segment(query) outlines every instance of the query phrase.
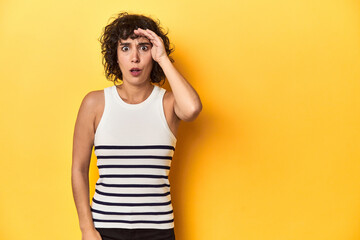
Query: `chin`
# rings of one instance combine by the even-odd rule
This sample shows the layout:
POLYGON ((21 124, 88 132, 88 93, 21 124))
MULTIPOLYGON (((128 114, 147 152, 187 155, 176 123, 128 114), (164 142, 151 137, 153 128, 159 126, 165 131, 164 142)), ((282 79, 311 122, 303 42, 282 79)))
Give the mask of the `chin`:
POLYGON ((133 85, 141 85, 145 83, 151 83, 151 82, 150 78, 149 80, 144 80, 137 78, 133 78, 127 81, 127 82, 133 85))

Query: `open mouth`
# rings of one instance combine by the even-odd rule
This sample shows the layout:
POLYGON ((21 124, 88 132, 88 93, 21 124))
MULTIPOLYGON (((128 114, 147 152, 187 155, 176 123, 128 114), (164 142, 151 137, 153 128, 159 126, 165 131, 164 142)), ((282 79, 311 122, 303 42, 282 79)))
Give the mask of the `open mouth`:
POLYGON ((140 74, 141 70, 142 69, 136 68, 132 68, 130 71, 133 76, 138 76, 140 74))

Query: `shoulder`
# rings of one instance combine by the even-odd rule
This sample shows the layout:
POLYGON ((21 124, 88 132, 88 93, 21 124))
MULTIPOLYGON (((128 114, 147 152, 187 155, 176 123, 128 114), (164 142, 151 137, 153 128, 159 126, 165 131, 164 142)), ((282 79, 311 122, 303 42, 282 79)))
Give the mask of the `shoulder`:
POLYGON ((104 97, 104 90, 93 90, 95 91, 91 91, 86 94, 83 100, 83 102, 90 105, 94 105, 95 104, 99 101, 101 101, 104 97))
POLYGON ((174 96, 172 91, 167 91, 169 90, 164 89, 164 93, 163 102, 165 106, 165 104, 169 106, 167 107, 173 107, 174 101, 174 99, 175 101, 174 96))
POLYGON ((89 113, 93 113, 93 114, 100 110, 104 105, 105 102, 104 97, 104 90, 95 90, 87 93, 84 97, 81 104, 81 108, 89 113))
POLYGON ((174 108, 174 104, 175 100, 174 95, 172 91, 168 91, 165 89, 164 97, 163 100, 164 106, 164 110, 173 118, 179 121, 180 120, 176 114, 175 113, 174 108))
POLYGON ((165 91, 164 96, 164 100, 167 99, 169 101, 173 101, 174 100, 174 96, 172 92, 173 91, 169 91, 165 89, 164 88, 165 91))

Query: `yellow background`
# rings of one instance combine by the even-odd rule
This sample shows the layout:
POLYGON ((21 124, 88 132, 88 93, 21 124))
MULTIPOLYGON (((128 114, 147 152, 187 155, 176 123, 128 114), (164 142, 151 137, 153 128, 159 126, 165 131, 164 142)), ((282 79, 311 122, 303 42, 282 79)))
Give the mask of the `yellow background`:
MULTIPOLYGON (((71 163, 73 128, 81 101, 89 91, 102 89, 112 84, 105 79, 98 39, 104 26, 120 11, 145 14, 160 19, 175 47, 174 58, 176 67, 198 91, 203 103, 203 111, 195 122, 184 122, 180 125, 177 148, 170 173, 175 220, 176 240, 259 240, 351 240, 360 239, 360 80, 360 2, 353 0, 250 0, 196 1, 192 0, 170 1, 150 0, 124 1, 89 1, 1 0, 0 5, 1 153, 0 240, 31 239, 82 239, 71 188, 71 163)), ((90 172, 92 186, 97 179, 96 158, 93 154, 90 172)), ((91 197, 95 187, 91 186, 91 197)))

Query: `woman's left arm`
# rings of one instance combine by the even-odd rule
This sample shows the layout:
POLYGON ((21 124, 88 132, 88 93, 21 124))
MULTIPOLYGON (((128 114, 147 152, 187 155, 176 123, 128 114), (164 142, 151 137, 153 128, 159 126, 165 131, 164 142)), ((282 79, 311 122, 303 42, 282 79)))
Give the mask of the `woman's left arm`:
POLYGON ((178 118, 185 121, 193 121, 198 116, 202 109, 202 104, 199 95, 186 79, 179 73, 168 57, 166 53, 163 41, 159 36, 152 31, 148 29, 144 30, 139 28, 140 29, 134 30, 135 34, 143 35, 147 37, 153 45, 151 51, 153 59, 158 62, 165 74, 168 80, 174 96, 174 111, 178 118))
POLYGON ((166 55, 162 60, 158 62, 165 74, 168 80, 174 96, 174 111, 178 117, 182 120, 187 121, 193 121, 199 114, 202 109, 202 104, 200 100, 199 96, 195 90, 185 78, 177 71, 175 67, 166 55))

